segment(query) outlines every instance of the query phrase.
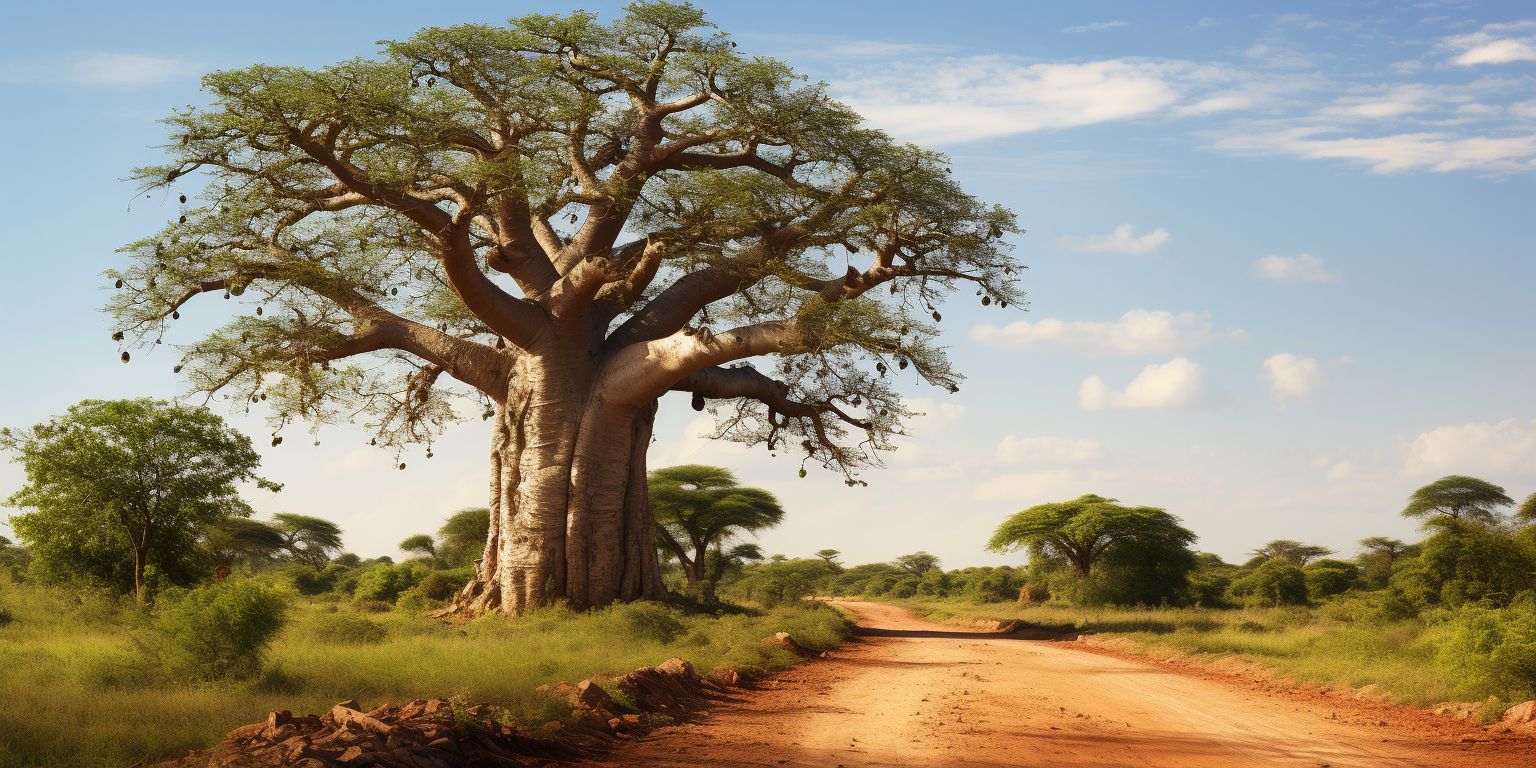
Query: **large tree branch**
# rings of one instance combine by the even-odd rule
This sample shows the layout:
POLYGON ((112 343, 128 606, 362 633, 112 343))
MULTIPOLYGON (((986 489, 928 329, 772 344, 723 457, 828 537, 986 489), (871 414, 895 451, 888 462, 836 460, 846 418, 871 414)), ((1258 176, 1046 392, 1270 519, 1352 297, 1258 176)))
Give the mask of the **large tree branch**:
POLYGON ((749 367, 725 368, 714 366, 696 371, 672 386, 670 390, 694 393, 696 408, 700 406, 700 398, 717 399, 749 398, 766 404, 772 412, 798 418, 816 418, 825 413, 830 413, 847 423, 865 429, 873 428, 869 422, 855 418, 830 403, 824 404, 802 403, 789 398, 789 386, 749 367))

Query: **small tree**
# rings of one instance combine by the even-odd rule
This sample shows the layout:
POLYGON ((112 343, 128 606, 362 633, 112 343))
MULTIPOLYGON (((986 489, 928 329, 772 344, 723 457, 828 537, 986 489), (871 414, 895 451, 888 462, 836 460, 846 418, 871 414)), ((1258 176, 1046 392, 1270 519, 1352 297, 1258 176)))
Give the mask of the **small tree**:
POLYGON ((485 552, 489 535, 490 510, 485 507, 463 509, 448 518, 438 532, 437 551, 448 567, 460 567, 470 565, 485 552))
POLYGON ((1252 551, 1252 555, 1265 561, 1279 559, 1301 568, 1311 561, 1334 553, 1334 551, 1322 546, 1305 544, 1292 540, 1274 540, 1263 546, 1252 551))
POLYGON ((321 518, 290 513, 278 513, 273 516, 274 524, 283 537, 283 547, 295 561, 318 568, 324 567, 332 553, 341 551, 343 545, 341 540, 342 530, 333 523, 321 518))
POLYGON ((840 563, 835 560, 841 554, 839 550, 827 548, 818 551, 813 555, 823 560, 830 565, 840 567, 840 563))
POLYGON ((406 538, 398 546, 400 551, 410 554, 414 554, 431 559, 436 560, 436 549, 435 544, 431 536, 426 534, 417 534, 406 538))
POLYGON ((939 567, 941 563, 940 558, 925 551, 918 552, 897 557, 891 564, 921 579, 930 571, 939 567))
POLYGON ((1473 477, 1452 475, 1444 477, 1415 491, 1409 498, 1409 503, 1401 513, 1404 517, 1421 518, 1448 517, 1454 519, 1484 524, 1496 522, 1498 509, 1515 504, 1502 487, 1473 477))
POLYGON ((1528 523, 1536 523, 1536 491, 1527 496, 1515 513, 1515 517, 1519 520, 1528 523))
POLYGON ((1390 577, 1395 563, 1400 559, 1408 555, 1411 548, 1399 539, 1377 536, 1360 540, 1361 550, 1356 560, 1362 568, 1365 579, 1375 587, 1384 587, 1390 577))
POLYGON ((715 583, 707 566, 707 552, 712 548, 721 550, 730 537, 776 526, 783 518, 784 512, 773 495, 765 490, 739 487, 733 473, 723 468, 700 465, 683 465, 651 471, 649 489, 657 540, 678 559, 687 579, 689 590, 711 600, 715 583))
POLYGON ((1287 559, 1275 558, 1266 561, 1252 572, 1234 581, 1227 592, 1241 603, 1273 606, 1286 605, 1305 605, 1308 601, 1309 593, 1305 571, 1287 559))
POLYGON ((1159 508, 1122 506, 1116 500, 1088 494, 1071 501, 1037 505, 1015 514, 998 527, 986 548, 991 551, 1006 552, 1028 547, 1036 550, 1046 557, 1059 557, 1068 561, 1078 577, 1088 577, 1095 563, 1113 546, 1122 541, 1169 542, 1185 548, 1196 540, 1195 534, 1179 525, 1179 518, 1159 508))
POLYGON ((203 528, 232 516, 247 517, 253 511, 240 498, 235 484, 252 479, 274 491, 281 487, 254 476, 260 459, 247 437, 229 428, 211 411, 147 399, 107 401, 87 400, 71 407, 67 414, 26 430, 0 429, 0 447, 16 452, 27 473, 27 484, 8 499, 7 505, 37 510, 10 518, 16 533, 31 545, 44 570, 90 576, 115 584, 124 557, 131 562, 131 585, 142 601, 150 599, 145 573, 152 568, 178 582, 189 583, 197 577, 195 540, 203 528))
POLYGON ((251 562, 265 560, 284 548, 285 540, 282 533, 271 524, 246 518, 230 517, 207 527, 202 538, 202 546, 214 566, 232 567, 238 562, 251 562))

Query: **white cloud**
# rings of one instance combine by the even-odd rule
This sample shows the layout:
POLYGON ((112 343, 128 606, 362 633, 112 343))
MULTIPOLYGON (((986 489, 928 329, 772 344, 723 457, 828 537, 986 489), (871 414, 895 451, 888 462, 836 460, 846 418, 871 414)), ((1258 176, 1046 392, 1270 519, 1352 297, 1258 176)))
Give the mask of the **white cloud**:
POLYGON ((1475 137, 1459 138, 1443 133, 1417 133, 1368 138, 1318 139, 1313 136, 1337 130, 1331 127, 1304 127, 1263 134, 1226 136, 1217 140, 1211 146, 1244 154, 1286 154, 1311 159, 1334 158, 1355 160, 1370 163, 1374 173, 1390 173, 1411 170, 1447 171, 1465 169, 1491 171, 1524 171, 1536 168, 1536 135, 1507 137, 1475 137))
POLYGON ((1078 483, 1075 473, 1067 468, 1036 473, 1015 475, 1005 475, 977 485, 972 493, 975 499, 985 501, 1042 501, 1075 497, 1074 490, 1078 483))
POLYGON ((1470 67, 1481 64, 1496 64, 1536 60, 1536 36, 1511 36, 1496 34, 1536 29, 1536 20, 1523 20, 1510 23, 1485 25, 1480 32, 1443 38, 1438 47, 1442 50, 1460 51, 1458 55, 1448 61, 1453 65, 1470 67))
POLYGON ((98 53, 73 62, 65 78, 76 83, 99 85, 150 85, 193 77, 199 72, 197 66, 177 60, 151 57, 134 54, 118 54, 98 53))
POLYGON ((1496 424, 1470 423, 1460 427, 1441 427, 1421 434, 1413 441, 1401 447, 1406 456, 1405 473, 1411 476, 1434 474, 1460 474, 1475 475, 1491 471, 1511 470, 1536 472, 1536 420, 1526 421, 1507 419, 1496 424))
POLYGON ((996 461, 1004 463, 1065 462, 1080 462, 1100 458, 1103 454, 1102 444, 1088 439, 1065 439, 1047 436, 1019 439, 1009 435, 998 445, 994 455, 996 461))
POLYGON ((1082 383, 1079 394, 1080 406, 1087 410, 1099 410, 1104 408, 1127 409, 1160 409, 1193 406, 1208 400, 1210 393, 1200 366, 1181 357, 1162 365, 1154 364, 1146 366, 1121 392, 1112 391, 1099 376, 1091 376, 1082 383))
POLYGON ((1092 31, 1097 31, 1114 28, 1127 26, 1129 22, 1117 21, 1098 23, 1093 23, 1065 28, 1062 32, 1069 33, 1080 33, 1092 31))
POLYGON ((1327 376, 1322 367, 1315 358, 1301 357, 1287 353, 1280 353, 1263 360, 1264 377, 1272 383, 1272 394, 1282 407, 1290 402, 1302 399, 1327 384, 1327 376))
POLYGON ((923 143, 958 142, 1127 119, 1155 112, 1176 103, 1180 96, 1174 80, 1201 67, 1185 62, 1125 58, 1084 63, 1031 63, 1014 57, 983 56, 915 62, 896 60, 834 85, 836 93, 873 123, 886 128, 902 138, 923 143))
POLYGON ((1251 264, 1254 274, 1261 278, 1284 283, 1335 282, 1339 279, 1339 275, 1325 267, 1323 260, 1307 254, 1302 254, 1295 257, 1272 255, 1257 259, 1251 264))
POLYGON ((1389 65, 1394 71, 1400 74, 1409 74, 1423 69, 1425 65, 1421 62, 1417 60, 1404 60, 1406 61, 1395 62, 1389 65))
POLYGON ((1224 331, 1217 331, 1209 320, 1209 313, 1186 312, 1176 315, 1168 311, 1151 311, 1135 309, 1127 312, 1116 322, 1065 321, 1049 317, 1034 323, 1021 320, 1000 328, 987 323, 973 327, 969 335, 973 341, 1018 350, 1051 347, 1083 355, 1120 354, 1135 355, 1168 354, 1220 341, 1243 342, 1248 336, 1242 329, 1230 327, 1224 331))
POLYGON ((1171 235, 1165 230, 1160 228, 1139 237, 1135 236, 1136 227, 1128 223, 1120 225, 1109 235, 1093 235, 1085 238, 1077 236, 1063 236, 1054 241, 1053 245, 1062 248, 1081 252, 1100 253, 1123 253, 1135 255, 1145 255, 1153 253, 1170 239, 1171 235))

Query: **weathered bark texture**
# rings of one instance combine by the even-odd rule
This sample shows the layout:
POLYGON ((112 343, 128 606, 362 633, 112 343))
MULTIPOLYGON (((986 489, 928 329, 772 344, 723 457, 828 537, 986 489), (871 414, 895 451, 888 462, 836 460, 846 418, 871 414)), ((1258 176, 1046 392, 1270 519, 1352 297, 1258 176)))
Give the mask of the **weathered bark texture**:
POLYGON ((561 602, 577 609, 636 599, 666 599, 655 548, 651 540, 652 523, 646 484, 646 458, 657 406, 654 400, 639 409, 613 409, 589 392, 597 365, 584 361, 554 361, 524 354, 516 362, 505 401, 496 409, 490 459, 490 530, 486 548, 471 581, 439 615, 474 615, 495 610, 516 615, 531 608, 561 602))

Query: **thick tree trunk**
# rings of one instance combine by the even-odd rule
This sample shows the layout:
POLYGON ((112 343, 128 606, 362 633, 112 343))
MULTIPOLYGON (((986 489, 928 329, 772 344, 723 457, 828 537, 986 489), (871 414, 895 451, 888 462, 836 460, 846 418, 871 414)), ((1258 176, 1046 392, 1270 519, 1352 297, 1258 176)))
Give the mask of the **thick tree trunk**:
POLYGON ((516 615, 537 607, 563 602, 577 610, 635 599, 666 599, 652 536, 652 521, 646 485, 646 456, 654 422, 656 402, 640 408, 613 408, 590 393, 593 365, 585 360, 552 359, 526 355, 517 362, 505 400, 496 410, 490 461, 490 535, 473 579, 438 616, 470 616, 493 611, 516 615))

